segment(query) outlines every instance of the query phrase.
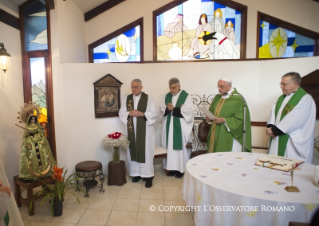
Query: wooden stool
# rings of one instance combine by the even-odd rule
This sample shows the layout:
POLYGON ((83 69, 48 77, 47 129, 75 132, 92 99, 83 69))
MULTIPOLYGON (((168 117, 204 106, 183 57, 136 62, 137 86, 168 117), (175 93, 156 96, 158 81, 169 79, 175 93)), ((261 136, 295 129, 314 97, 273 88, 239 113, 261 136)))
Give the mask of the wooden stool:
POLYGON ((125 162, 123 161, 118 162, 120 163, 115 163, 112 161, 111 160, 108 164, 108 185, 116 185, 121 186, 126 183, 127 183, 126 178, 125 162))
MULTIPOLYGON (((76 174, 77 177, 84 178, 84 182, 80 185, 78 180, 76 180, 77 184, 80 186, 84 186, 86 187, 86 193, 84 197, 89 197, 89 196, 88 192, 90 188, 92 188, 96 186, 100 188, 100 192, 104 192, 103 186, 104 180, 104 176, 101 162, 95 161, 84 161, 79 163, 75 166, 76 174), (95 177, 99 177, 101 184, 99 187, 98 184, 97 180, 95 180, 95 177)), ((79 191, 78 189, 75 191, 79 191)))
POLYGON ((32 199, 34 200, 33 201, 37 199, 45 196, 45 194, 41 195, 38 197, 34 199, 33 198, 33 189, 40 186, 44 186, 47 184, 54 184, 55 180, 50 176, 43 179, 40 179, 46 183, 44 183, 38 180, 35 181, 31 180, 26 180, 20 179, 18 175, 14 176, 15 196, 16 202, 18 207, 21 207, 21 203, 27 206, 29 213, 30 216, 34 215, 34 211, 35 207, 33 203, 32 207, 30 211, 30 204, 32 200, 32 199), (22 198, 21 194, 21 190, 20 187, 26 188, 27 192, 27 198, 22 198))

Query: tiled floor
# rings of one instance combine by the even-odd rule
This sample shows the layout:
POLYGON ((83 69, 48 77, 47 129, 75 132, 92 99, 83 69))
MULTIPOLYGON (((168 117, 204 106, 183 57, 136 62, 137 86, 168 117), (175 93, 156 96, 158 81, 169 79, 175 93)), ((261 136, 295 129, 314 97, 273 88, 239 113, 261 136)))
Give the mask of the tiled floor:
POLYGON ((187 212, 162 212, 157 209, 154 212, 150 211, 149 208, 152 204, 157 208, 161 205, 168 206, 185 206, 186 204, 182 198, 181 191, 183 179, 178 179, 174 177, 167 177, 162 169, 155 167, 155 177, 153 181, 153 187, 149 189, 145 188, 145 183, 141 180, 137 183, 132 183, 131 178, 127 176, 127 183, 122 186, 109 186, 104 182, 105 193, 100 193, 98 188, 89 191, 90 197, 85 199, 82 193, 77 193, 81 203, 78 204, 76 198, 69 194, 65 199, 63 209, 63 215, 60 217, 52 217, 50 210, 49 203, 43 204, 40 208, 40 200, 37 200, 35 206, 35 216, 28 216, 27 207, 23 206, 19 208, 21 215, 26 226, 95 226, 99 225, 116 226, 136 225, 141 226, 183 226, 194 225, 193 219, 191 213, 187 212))

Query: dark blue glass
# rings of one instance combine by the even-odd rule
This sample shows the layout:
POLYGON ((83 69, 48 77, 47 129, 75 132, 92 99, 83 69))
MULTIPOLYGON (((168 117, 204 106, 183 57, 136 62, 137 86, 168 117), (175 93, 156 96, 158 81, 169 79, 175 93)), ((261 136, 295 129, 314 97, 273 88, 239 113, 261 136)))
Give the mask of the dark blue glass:
POLYGON ((43 50, 47 50, 48 48, 47 41, 47 37, 46 33, 47 29, 47 25, 46 8, 45 2, 41 0, 42 1, 36 1, 30 4, 24 8, 24 21, 25 43, 25 51, 43 50), (32 14, 40 13, 43 12, 43 14, 33 15, 32 17, 32 14))

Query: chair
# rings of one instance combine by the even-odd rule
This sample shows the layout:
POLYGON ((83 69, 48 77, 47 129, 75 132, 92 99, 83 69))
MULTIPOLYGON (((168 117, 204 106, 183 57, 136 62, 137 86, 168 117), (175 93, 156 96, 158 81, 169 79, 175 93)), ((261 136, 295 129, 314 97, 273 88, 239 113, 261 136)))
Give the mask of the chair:
MULTIPOLYGON (((198 140, 204 143, 208 142, 207 141, 207 137, 211 126, 211 124, 209 124, 205 121, 204 121, 199 124, 197 133, 198 137, 198 140)), ((207 149, 203 150, 198 150, 192 151, 192 143, 189 142, 186 146, 187 148, 191 150, 191 154, 190 158, 192 158, 202 154, 206 154, 207 153, 207 149)), ((195 130, 193 134, 196 136, 196 133, 195 130)))

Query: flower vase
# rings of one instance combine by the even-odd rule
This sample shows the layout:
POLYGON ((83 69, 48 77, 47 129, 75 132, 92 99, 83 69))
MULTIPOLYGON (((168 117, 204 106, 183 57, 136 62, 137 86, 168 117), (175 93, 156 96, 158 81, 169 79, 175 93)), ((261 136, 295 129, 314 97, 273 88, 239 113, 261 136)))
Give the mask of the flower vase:
POLYGON ((113 152, 113 162, 115 163, 119 163, 120 161, 120 156, 119 147, 114 147, 113 152))
MULTIPOLYGON (((63 202, 65 200, 61 200, 63 201, 56 202, 53 203, 53 216, 56 217, 61 216, 63 212, 63 202)), ((52 199, 51 201, 50 199, 50 205, 51 203, 52 199)))

